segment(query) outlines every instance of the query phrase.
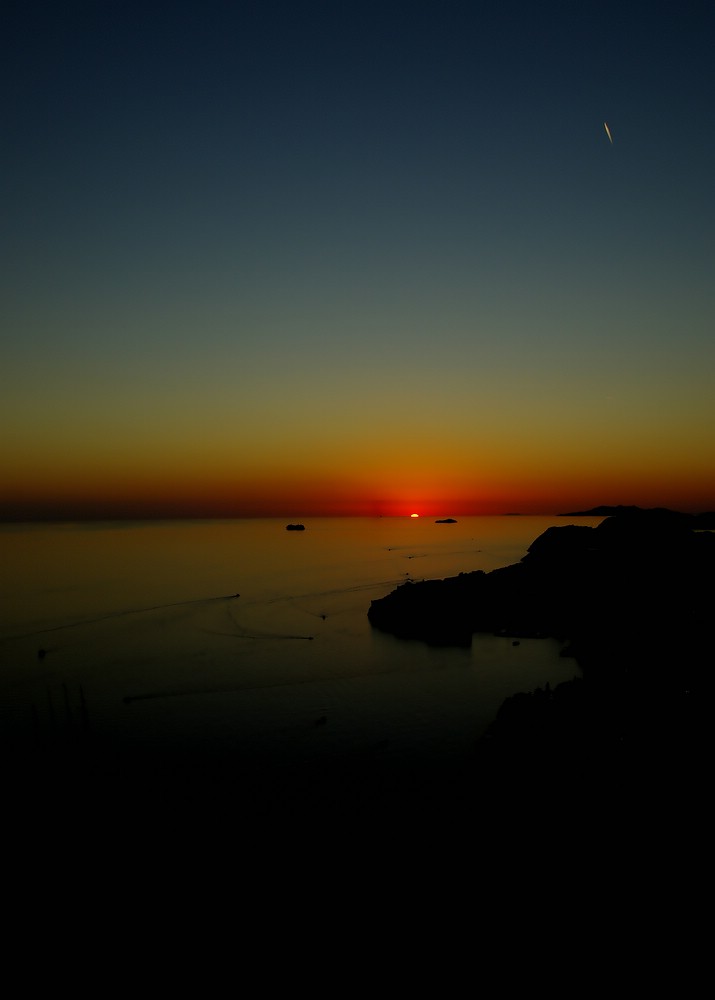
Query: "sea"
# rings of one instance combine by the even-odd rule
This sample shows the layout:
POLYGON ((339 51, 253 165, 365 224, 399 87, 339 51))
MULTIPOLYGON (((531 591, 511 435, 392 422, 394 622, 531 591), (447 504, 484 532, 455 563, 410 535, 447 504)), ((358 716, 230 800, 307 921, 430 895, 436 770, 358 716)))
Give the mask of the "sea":
MULTIPOLYGON (((138 754, 181 753, 184 760, 231 759, 247 767, 276 768, 288 773, 319 759, 336 761, 370 757, 395 768, 464 755, 486 731, 506 697, 580 676, 577 662, 563 655, 559 641, 475 635, 470 648, 433 647, 380 632, 368 622, 369 603, 408 581, 442 578, 516 563, 545 528, 573 523, 562 516, 459 517, 455 523, 440 523, 431 518, 307 518, 302 531, 286 531, 286 521, 275 519, 205 520, 94 523, 6 524, 0 527, 0 715, 6 753, 51 747, 80 731, 92 732, 94 740, 138 754)), ((602 518, 579 518, 577 523, 598 524, 602 518)))
POLYGON ((585 818, 574 812, 571 793, 556 772, 546 777, 556 790, 550 801, 508 783, 503 796, 489 795, 471 776, 471 759, 505 697, 579 677, 578 665, 555 640, 475 635, 470 648, 439 648, 378 632, 368 622, 369 603, 404 583, 515 564, 545 528, 571 523, 567 517, 460 517, 451 525, 428 518, 306 518, 304 531, 286 531, 286 521, 269 519, 62 524, 6 524, 0 527, 0 756, 6 874, 18 937, 52 967, 83 975, 83 953, 107 954, 107 968, 143 975, 145 955, 160 963, 162 980, 174 970, 184 979, 198 957, 204 986, 218 958, 260 959, 262 976, 332 974, 323 954, 350 956, 349 970, 365 968, 366 955, 414 958, 414 943, 439 960, 485 924, 521 928, 544 899, 558 899, 570 919, 579 900, 594 901, 601 880, 610 900, 633 883, 634 860, 642 856, 652 883, 652 863, 640 840, 624 848, 621 812, 615 820, 588 796, 585 818), (465 780, 444 795, 426 794, 428 771, 433 791, 457 771, 465 780), (608 877, 614 855, 629 864, 617 887, 608 877), (584 848, 583 836, 605 825, 595 848, 584 848), (461 793, 475 808, 449 808, 461 793), (7 794, 12 780, 24 795, 7 794))

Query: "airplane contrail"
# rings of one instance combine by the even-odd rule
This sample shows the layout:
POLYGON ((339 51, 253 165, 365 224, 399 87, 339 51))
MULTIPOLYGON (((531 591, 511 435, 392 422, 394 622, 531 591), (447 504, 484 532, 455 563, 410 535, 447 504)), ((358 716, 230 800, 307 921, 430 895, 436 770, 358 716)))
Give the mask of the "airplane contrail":
POLYGON ((604 128, 611 144, 613 144, 613 140, 610 129, 607 122, 604 122, 604 128))

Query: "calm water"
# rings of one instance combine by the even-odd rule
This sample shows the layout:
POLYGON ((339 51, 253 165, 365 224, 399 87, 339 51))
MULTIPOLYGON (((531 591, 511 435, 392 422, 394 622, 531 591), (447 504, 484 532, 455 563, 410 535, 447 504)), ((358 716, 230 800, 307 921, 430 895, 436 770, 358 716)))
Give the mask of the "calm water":
POLYGON ((285 521, 265 520, 59 525, 13 525, 0 527, 0 706, 6 748, 15 749, 51 740, 85 722, 98 737, 137 747, 172 746, 294 766, 317 756, 380 755, 386 761, 460 754, 471 748, 508 695, 577 676, 575 661, 559 656, 559 643, 545 640, 512 641, 476 635, 471 649, 434 649, 418 642, 405 642, 371 629, 366 616, 370 603, 406 580, 439 578, 477 569, 488 570, 520 560, 530 543, 549 526, 569 523, 569 519, 536 517, 460 518, 456 525, 435 524, 433 519, 307 519, 305 532, 285 532, 285 521))

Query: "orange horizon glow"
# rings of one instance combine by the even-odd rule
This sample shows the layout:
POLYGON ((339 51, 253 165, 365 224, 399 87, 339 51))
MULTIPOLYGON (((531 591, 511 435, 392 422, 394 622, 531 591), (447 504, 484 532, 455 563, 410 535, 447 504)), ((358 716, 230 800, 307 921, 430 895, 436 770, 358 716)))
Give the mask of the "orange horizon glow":
POLYGON ((439 381, 416 370, 393 390, 382 373, 349 368, 333 381, 321 382, 317 366, 297 377, 278 374, 263 395, 251 387, 237 398, 228 384, 193 390, 189 401, 171 384, 155 393, 124 383, 121 390, 103 374, 70 396, 8 392, 4 401, 14 417, 1 447, 0 520, 86 519, 353 516, 461 516, 518 513, 551 515, 605 504, 671 508, 691 512, 715 510, 715 477, 708 417, 711 395, 705 364, 701 381, 665 393, 661 383, 624 395, 610 408, 584 383, 570 393, 538 373, 482 376, 477 389, 468 365, 460 365, 439 381))
POLYGON ((590 509, 601 504, 663 507, 695 513, 715 510, 715 484, 705 443, 696 441, 686 449, 662 435, 657 447, 628 447, 613 435, 610 446, 577 434, 539 441, 495 429, 491 437, 472 446, 465 434, 455 431, 447 445, 425 434, 416 441, 366 430, 364 441, 353 435, 342 450, 311 438, 305 447, 293 436, 283 448, 269 440, 261 452, 258 431, 247 450, 242 439, 207 437, 205 442, 183 438, 184 450, 178 448, 178 432, 162 442, 137 435, 122 446, 67 440, 51 447, 17 437, 6 449, 0 505, 0 520, 282 517, 290 519, 313 516, 432 517, 520 514, 549 515, 590 509))
POLYGON ((630 505, 644 507, 664 507, 690 513, 715 510, 715 501, 708 489, 638 489, 593 483, 578 491, 507 492, 478 495, 441 495, 436 492, 415 498, 415 493, 404 500, 395 488, 380 495, 338 490, 313 493, 309 489, 287 488, 262 491, 257 488, 237 490, 222 489, 130 490, 127 485, 112 492, 96 489, 5 493, 0 500, 0 521, 92 520, 218 518, 395 517, 417 519, 426 517, 493 516, 512 514, 552 515, 590 509, 600 505, 630 505))

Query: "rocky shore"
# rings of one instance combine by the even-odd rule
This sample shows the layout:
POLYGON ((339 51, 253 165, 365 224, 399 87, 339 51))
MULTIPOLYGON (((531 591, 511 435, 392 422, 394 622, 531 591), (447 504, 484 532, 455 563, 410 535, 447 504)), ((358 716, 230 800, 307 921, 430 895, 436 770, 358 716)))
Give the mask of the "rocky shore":
POLYGON ((684 770, 693 776, 700 768, 710 736, 701 719, 712 661, 712 630, 715 602, 715 539, 713 518, 667 511, 626 508, 593 527, 574 524, 550 528, 535 540, 520 563, 486 573, 480 571, 442 580, 403 584, 384 598, 373 602, 367 614, 373 626, 400 637, 447 645, 470 645, 474 633, 487 632, 517 641, 521 637, 552 637, 565 641, 564 653, 575 657, 583 677, 557 687, 514 696, 504 703, 481 750, 502 760, 526 749, 538 759, 547 753, 582 766, 588 760, 603 768, 609 760, 614 770, 643 756, 651 765, 657 755, 662 768, 684 770))

